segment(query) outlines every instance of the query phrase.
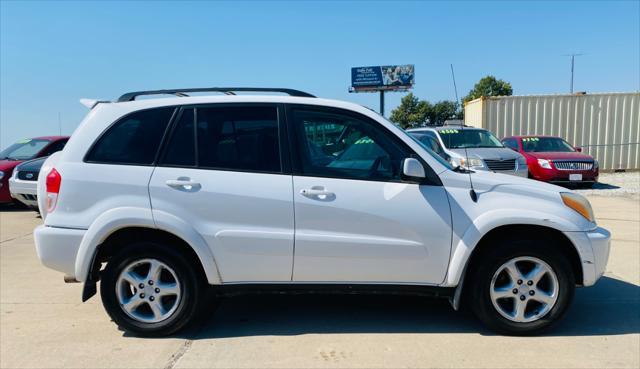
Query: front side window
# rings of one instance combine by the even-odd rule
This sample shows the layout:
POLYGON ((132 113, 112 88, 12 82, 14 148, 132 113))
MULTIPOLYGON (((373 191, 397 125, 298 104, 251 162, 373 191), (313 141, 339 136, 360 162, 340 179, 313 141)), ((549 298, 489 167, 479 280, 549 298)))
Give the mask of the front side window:
POLYGON ((509 138, 511 139, 506 139, 502 141, 505 146, 516 151, 518 151, 518 145, 516 140, 509 138))
POLYGON ((25 139, 17 142, 7 148, 0 153, 0 160, 26 160, 34 158, 43 148, 47 146, 50 142, 49 140, 37 139, 25 139))
POLYGON ((346 115, 307 110, 294 110, 293 116, 297 139, 301 153, 302 172, 306 175, 359 179, 388 180, 400 179, 400 164, 404 156, 401 149, 388 140, 380 130, 363 121, 346 115))
POLYGON ((241 107, 217 107, 197 109, 197 128, 198 166, 215 169, 223 169, 244 171, 281 172, 282 169, 279 142, 278 115, 276 106, 243 106, 241 107))
POLYGON ((416 133, 412 135, 421 143, 428 148, 442 157, 446 159, 446 154, 440 144, 436 137, 431 134, 416 133))
POLYGON ((523 143, 523 147, 524 151, 529 152, 574 152, 575 150, 571 145, 562 139, 557 137, 526 137, 522 139, 523 143))
POLYGON ((500 141, 489 131, 478 129, 462 129, 455 128, 451 129, 444 129, 438 131, 446 147, 451 149, 464 148, 500 148, 504 147, 500 141))
POLYGON ((92 162, 107 163, 149 165, 153 163, 164 133, 174 111, 171 107, 140 111, 126 116, 109 128, 92 149, 87 157, 87 161, 92 162))

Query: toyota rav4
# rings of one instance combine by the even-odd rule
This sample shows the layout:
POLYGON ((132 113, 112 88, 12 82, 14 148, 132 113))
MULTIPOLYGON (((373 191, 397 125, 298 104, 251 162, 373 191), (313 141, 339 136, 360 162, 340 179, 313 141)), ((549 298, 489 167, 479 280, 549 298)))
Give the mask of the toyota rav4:
POLYGON ((318 98, 293 89, 214 88, 146 91, 125 94, 116 102, 81 100, 90 110, 63 150, 46 160, 38 181, 38 200, 44 223, 34 230, 37 253, 43 264, 65 274, 65 281, 84 282, 83 302, 96 293, 99 280, 101 300, 113 321, 124 329, 142 335, 168 335, 184 327, 200 313, 207 286, 219 295, 240 291, 353 292, 399 292, 448 297, 455 309, 467 305, 488 327, 505 334, 535 334, 558 321, 570 305, 576 286, 592 286, 604 272, 609 253, 610 233, 597 226, 591 206, 583 196, 560 187, 519 177, 453 166, 380 115, 356 104, 318 98), (188 95, 206 91, 225 93, 221 96, 188 95), (177 95, 169 98, 137 98, 157 94, 177 95), (262 92, 254 95, 236 94, 249 91, 262 92))

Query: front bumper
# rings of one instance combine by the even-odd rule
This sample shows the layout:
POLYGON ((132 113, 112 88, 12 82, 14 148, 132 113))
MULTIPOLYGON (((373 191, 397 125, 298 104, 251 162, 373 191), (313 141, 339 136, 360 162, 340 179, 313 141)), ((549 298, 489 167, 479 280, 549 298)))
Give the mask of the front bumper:
POLYGON ((10 194, 8 180, 6 177, 2 179, 0 179, 0 204, 4 203, 8 203, 12 202, 13 199, 10 194))
POLYGON ((532 178, 542 181, 556 183, 596 183, 599 175, 599 170, 563 170, 551 169, 538 168, 531 170, 532 178), (579 174, 582 176, 582 180, 578 181, 574 181, 570 180, 570 174, 579 174))
POLYGON ((11 196, 12 197, 30 207, 34 208, 38 208, 37 195, 37 181, 27 181, 21 180, 13 177, 9 179, 9 185, 11 196))
POLYGON ((591 231, 583 232, 564 232, 577 249, 580 256, 583 272, 583 277, 582 286, 588 286, 594 285, 599 278, 604 274, 609 257, 611 236, 610 232, 603 228, 599 227, 591 231))
POLYGON ((85 230, 51 227, 41 225, 34 229, 34 237, 37 254, 42 264, 50 268, 61 272, 70 277, 75 277, 75 265, 77 253, 83 238, 87 230, 85 230))

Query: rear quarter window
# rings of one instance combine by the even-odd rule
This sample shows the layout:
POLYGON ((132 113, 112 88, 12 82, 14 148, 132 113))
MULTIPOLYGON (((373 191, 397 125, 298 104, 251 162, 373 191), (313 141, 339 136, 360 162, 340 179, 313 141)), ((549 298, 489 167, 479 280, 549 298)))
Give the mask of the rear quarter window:
POLYGON ((153 164, 163 136, 174 111, 174 107, 166 107, 141 111, 130 114, 122 118, 108 128, 104 134, 99 138, 86 157, 87 162, 118 164, 129 164, 148 165, 153 164))

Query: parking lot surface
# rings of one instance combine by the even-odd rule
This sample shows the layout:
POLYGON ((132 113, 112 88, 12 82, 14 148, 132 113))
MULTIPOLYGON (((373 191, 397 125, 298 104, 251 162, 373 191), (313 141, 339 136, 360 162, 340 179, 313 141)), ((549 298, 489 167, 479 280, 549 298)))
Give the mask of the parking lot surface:
POLYGON ((486 329, 469 313, 453 311, 446 301, 412 297, 364 296, 258 296, 229 298, 212 307, 210 317, 201 324, 176 337, 160 339, 143 339, 130 336, 118 330, 105 313, 97 296, 84 304, 80 302, 81 284, 63 284, 61 274, 43 267, 36 258, 31 231, 41 221, 34 212, 8 208, 0 209, 0 366, 4 368, 66 367, 83 368, 127 367, 132 368, 266 367, 277 368, 326 367, 452 367, 554 368, 640 367, 640 203, 635 196, 589 196, 600 224, 613 232, 613 243, 607 272, 595 287, 578 290, 573 304, 566 317, 555 330, 541 337, 506 337, 496 335, 486 329))

